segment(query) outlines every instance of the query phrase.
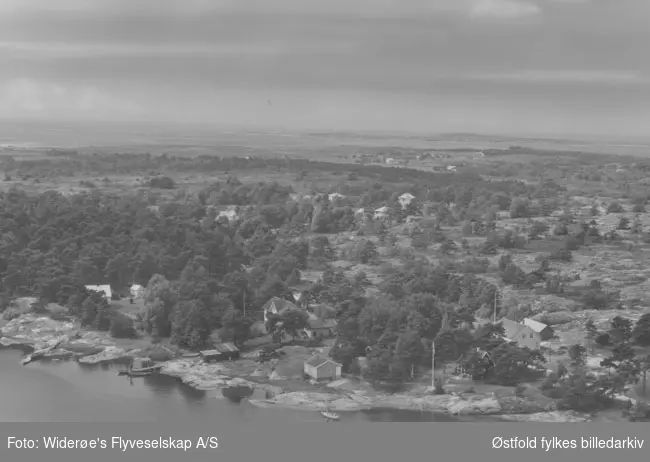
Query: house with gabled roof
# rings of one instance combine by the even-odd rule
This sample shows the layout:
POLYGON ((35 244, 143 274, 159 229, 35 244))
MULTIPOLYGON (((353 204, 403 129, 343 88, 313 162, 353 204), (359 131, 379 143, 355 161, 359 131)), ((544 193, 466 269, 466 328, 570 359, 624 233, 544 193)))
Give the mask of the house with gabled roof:
POLYGON ((336 333, 337 321, 334 319, 328 319, 310 318, 308 322, 308 326, 304 329, 307 336, 311 339, 319 340, 333 337, 336 333))
POLYGON ((288 310, 304 311, 293 303, 287 300, 283 299, 279 297, 273 297, 266 302, 262 309, 264 316, 264 322, 266 323, 270 315, 280 315, 288 310))
POLYGON ((507 341, 513 342, 522 347, 526 347, 532 350, 538 350, 542 341, 540 335, 529 326, 523 323, 519 323, 508 319, 503 319, 501 322, 504 328, 505 335, 504 336, 507 341))
POLYGON ((543 323, 533 320, 529 318, 525 318, 522 323, 529 327, 539 335, 541 341, 546 341, 551 339, 555 334, 553 329, 549 326, 543 323))
POLYGON ((336 380, 341 377, 342 365, 331 359, 320 355, 314 355, 304 362, 304 374, 314 380, 336 380))

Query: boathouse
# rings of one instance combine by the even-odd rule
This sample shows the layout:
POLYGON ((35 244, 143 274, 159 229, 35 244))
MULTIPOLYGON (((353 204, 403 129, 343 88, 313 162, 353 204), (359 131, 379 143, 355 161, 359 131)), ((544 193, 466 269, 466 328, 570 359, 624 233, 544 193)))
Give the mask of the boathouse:
POLYGON ((304 364, 304 374, 314 380, 336 380, 341 377, 342 365, 326 357, 315 355, 308 359, 304 364))
POLYGON ((239 359, 240 353, 239 349, 235 345, 231 343, 223 343, 215 346, 215 348, 211 350, 205 350, 200 352, 201 358, 206 362, 220 361, 229 360, 234 360, 239 359))

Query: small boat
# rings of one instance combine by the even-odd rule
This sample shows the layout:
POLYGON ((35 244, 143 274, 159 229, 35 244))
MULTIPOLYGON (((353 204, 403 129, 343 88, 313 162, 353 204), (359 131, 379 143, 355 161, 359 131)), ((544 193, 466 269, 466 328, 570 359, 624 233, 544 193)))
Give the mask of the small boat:
POLYGON ((332 412, 326 411, 322 411, 320 414, 328 420, 328 421, 333 420, 331 421, 336 421, 340 419, 340 416, 337 414, 332 412))
POLYGON ((162 366, 158 367, 152 368, 149 368, 145 370, 127 370, 118 372, 118 375, 124 376, 135 377, 139 377, 151 375, 151 374, 159 372, 162 366))

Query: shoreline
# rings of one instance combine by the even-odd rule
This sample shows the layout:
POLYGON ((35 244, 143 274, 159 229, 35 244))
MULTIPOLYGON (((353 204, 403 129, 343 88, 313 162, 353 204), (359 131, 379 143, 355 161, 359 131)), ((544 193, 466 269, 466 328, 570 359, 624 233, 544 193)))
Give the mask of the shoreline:
MULTIPOLYGON (((296 410, 349 412, 375 410, 418 411, 455 417, 487 416, 506 421, 583 422, 590 420, 588 416, 569 411, 560 411, 530 400, 500 400, 495 393, 450 393, 442 395, 434 395, 429 387, 423 387, 407 392, 389 395, 372 390, 366 383, 350 378, 345 378, 326 384, 309 384, 300 377, 274 378, 272 374, 264 373, 254 359, 255 353, 246 355, 238 362, 207 364, 196 358, 176 358, 162 362, 161 374, 178 379, 184 384, 193 388, 206 391, 235 387, 250 388, 251 395, 245 399, 256 407, 277 407, 296 410)), ((22 361, 39 360, 74 359, 81 364, 96 365, 103 363, 119 363, 139 355, 142 350, 118 347, 119 341, 101 333, 79 329, 74 323, 53 320, 45 316, 25 314, 0 326, 0 348, 18 349, 28 354, 22 361)))

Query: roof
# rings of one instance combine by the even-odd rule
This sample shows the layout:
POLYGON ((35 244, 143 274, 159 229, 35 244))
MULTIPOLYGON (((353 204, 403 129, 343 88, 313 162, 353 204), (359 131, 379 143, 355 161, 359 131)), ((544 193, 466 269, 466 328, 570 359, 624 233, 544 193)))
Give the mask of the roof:
POLYGON ((293 291, 298 291, 303 292, 307 291, 312 287, 313 283, 310 281, 303 281, 299 283, 291 286, 290 289, 293 291))
POLYGON ((307 360, 306 363, 307 364, 313 367, 317 368, 329 362, 341 367, 342 365, 336 362, 329 358, 324 357, 319 355, 314 355, 307 360))
POLYGON ((388 212, 390 207, 384 206, 375 210, 375 212, 382 213, 388 212))
POLYGON ((331 329, 337 326, 337 324, 336 320, 332 319, 323 320, 316 318, 317 319, 309 320, 308 325, 309 323, 309 329, 331 329))
POLYGON ((523 322, 523 323, 529 327, 534 331, 538 333, 541 333, 544 329, 549 328, 551 327, 543 323, 533 320, 529 318, 525 318, 523 322))
POLYGON ((110 299, 112 297, 111 286, 109 285, 87 285, 84 287, 88 290, 93 291, 100 292, 104 293, 106 297, 110 299))
POLYGON ((505 338, 512 339, 523 330, 530 329, 527 325, 520 323, 507 319, 502 319, 501 322, 504 328, 505 334, 505 338))
POLYGON ((312 313, 321 319, 329 319, 335 317, 336 313, 336 309, 328 305, 324 304, 314 304, 309 307, 312 313))
POLYGON ((287 310, 301 310, 298 306, 291 302, 287 300, 277 297, 273 297, 265 303, 262 309, 265 312, 269 310, 274 306, 278 314, 279 314, 287 310))
POLYGON ((215 345, 215 348, 211 350, 205 350, 200 352, 201 355, 206 356, 221 355, 219 354, 237 352, 240 350, 232 343, 223 343, 221 344, 215 345))

